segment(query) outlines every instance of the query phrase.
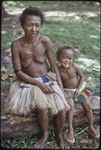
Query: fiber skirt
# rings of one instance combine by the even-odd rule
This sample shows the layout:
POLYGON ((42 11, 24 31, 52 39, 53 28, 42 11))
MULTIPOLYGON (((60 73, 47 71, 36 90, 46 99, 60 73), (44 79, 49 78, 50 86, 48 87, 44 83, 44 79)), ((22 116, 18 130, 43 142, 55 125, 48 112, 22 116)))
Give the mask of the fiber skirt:
POLYGON ((91 98, 92 94, 92 92, 86 88, 82 90, 78 96, 74 97, 74 94, 76 89, 65 89, 66 94, 70 97, 74 99, 76 101, 80 102, 84 102, 86 100, 87 101, 88 99, 88 102, 91 98))
MULTIPOLYGON (((45 94, 38 86, 34 86, 30 84, 27 84, 17 79, 11 84, 11 86, 8 98, 8 102, 6 106, 6 112, 11 114, 22 115, 26 116, 33 112, 37 108, 42 110, 49 109, 53 115, 57 114, 60 110, 69 110, 70 108, 70 107, 64 96, 64 95, 61 90, 57 82, 53 82, 52 88, 54 91, 53 93, 49 94, 45 94)), ((42 78, 40 77, 36 78, 34 79, 41 81, 39 82, 43 82, 42 78)))

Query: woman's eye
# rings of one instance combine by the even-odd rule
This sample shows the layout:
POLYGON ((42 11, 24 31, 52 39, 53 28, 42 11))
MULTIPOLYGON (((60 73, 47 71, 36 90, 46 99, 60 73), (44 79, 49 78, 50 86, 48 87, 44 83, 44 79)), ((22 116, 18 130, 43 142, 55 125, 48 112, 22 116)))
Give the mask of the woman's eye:
POLYGON ((29 27, 32 25, 27 25, 29 27))
POLYGON ((38 28, 39 28, 39 25, 38 24, 34 25, 38 28))

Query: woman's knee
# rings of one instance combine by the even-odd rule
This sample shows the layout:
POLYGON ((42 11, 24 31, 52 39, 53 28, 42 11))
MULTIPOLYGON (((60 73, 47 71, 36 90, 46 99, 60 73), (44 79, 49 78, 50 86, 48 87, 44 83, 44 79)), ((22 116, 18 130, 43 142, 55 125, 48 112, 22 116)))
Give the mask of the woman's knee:
POLYGON ((48 114, 48 109, 37 108, 38 115, 39 114, 48 114))
POLYGON ((59 111, 57 115, 63 117, 65 116, 65 110, 63 109, 59 111))

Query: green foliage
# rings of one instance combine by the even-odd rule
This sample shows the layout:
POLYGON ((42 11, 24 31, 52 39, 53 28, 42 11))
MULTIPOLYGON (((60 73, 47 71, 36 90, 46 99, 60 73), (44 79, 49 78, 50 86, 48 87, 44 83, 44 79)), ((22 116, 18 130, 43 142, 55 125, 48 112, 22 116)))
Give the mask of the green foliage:
MULTIPOLYGON (((87 132, 83 129, 87 128, 86 125, 84 125, 80 127, 75 127, 74 130, 75 135, 77 135, 76 137, 76 141, 72 146, 71 144, 71 148, 76 149, 84 149, 82 148, 89 149, 87 148, 91 149, 95 149, 99 148, 99 140, 95 139, 89 138, 87 132), (84 130, 84 132, 81 131, 84 130)), ((39 134, 36 134, 32 136, 31 135, 21 136, 10 139, 1 139, 1 145, 2 147, 11 148, 17 148, 21 149, 22 148, 31 149, 33 148, 33 144, 36 143, 36 142, 38 138, 39 134)), ((57 146, 55 134, 54 130, 50 130, 49 132, 49 136, 47 144, 47 147, 50 149, 58 149, 59 147, 57 146)), ((64 131, 64 140, 66 143, 66 131, 64 131)), ((99 124, 96 123, 96 128, 98 129, 100 128, 99 124)))
POLYGON ((98 29, 101 26, 99 26, 95 23, 89 20, 85 21, 86 20, 80 21, 73 21, 75 20, 69 21, 55 21, 57 22, 51 20, 47 21, 43 28, 43 33, 46 33, 53 41, 55 46, 56 45, 58 48, 61 44, 63 45, 65 44, 73 46, 75 48, 79 48, 80 52, 85 54, 86 55, 91 58, 93 58, 97 57, 97 59, 99 59, 100 41, 100 33, 98 29), (92 39, 90 36, 92 35, 92 39), (93 38, 94 35, 95 38, 93 38), (54 41, 55 39, 55 43, 54 41))

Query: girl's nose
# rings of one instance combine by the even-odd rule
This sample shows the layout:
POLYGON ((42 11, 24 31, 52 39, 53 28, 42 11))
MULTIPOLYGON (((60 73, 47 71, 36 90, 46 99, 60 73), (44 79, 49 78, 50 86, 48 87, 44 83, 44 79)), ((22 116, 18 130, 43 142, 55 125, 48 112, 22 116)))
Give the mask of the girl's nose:
POLYGON ((68 59, 66 58, 63 60, 66 62, 68 62, 68 59))

